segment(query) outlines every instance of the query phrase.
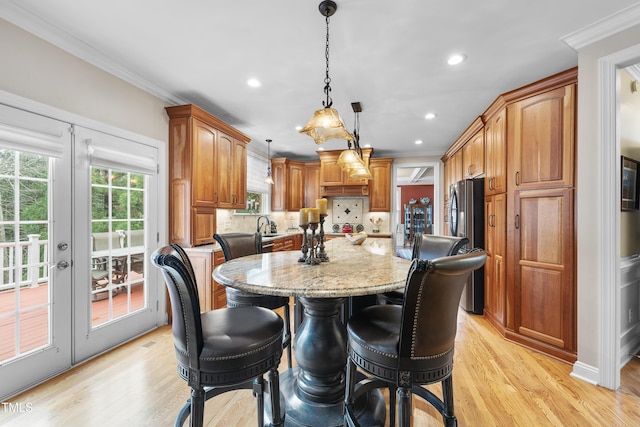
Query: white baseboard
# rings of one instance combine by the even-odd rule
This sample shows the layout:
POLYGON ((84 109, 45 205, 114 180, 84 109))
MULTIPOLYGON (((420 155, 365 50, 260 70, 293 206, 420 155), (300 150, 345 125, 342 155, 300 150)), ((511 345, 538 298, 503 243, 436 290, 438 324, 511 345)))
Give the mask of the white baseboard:
POLYGON ((599 381, 599 371, 596 367, 585 364, 578 361, 573 364, 573 370, 570 375, 581 380, 585 381, 594 385, 598 385, 599 381))

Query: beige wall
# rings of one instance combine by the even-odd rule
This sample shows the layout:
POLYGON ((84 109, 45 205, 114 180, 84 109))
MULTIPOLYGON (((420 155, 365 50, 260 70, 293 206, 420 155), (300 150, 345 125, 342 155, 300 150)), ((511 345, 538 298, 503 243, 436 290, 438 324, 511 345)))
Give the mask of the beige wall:
MULTIPOLYGON (((640 24, 583 48, 579 52, 578 124, 577 163, 577 191, 576 212, 577 218, 578 334, 578 362, 598 368, 602 364, 599 360, 600 326, 601 322, 600 303, 601 291, 598 279, 601 275, 601 255, 599 250, 602 246, 601 235, 603 228, 603 221, 600 217, 600 211, 596 204, 604 198, 599 185, 603 180, 603 172, 600 167, 599 157, 602 150, 599 139, 600 127, 598 112, 600 105, 598 89, 599 67, 599 59, 606 56, 637 44, 640 40, 640 24)), ((607 141, 606 144, 615 144, 615 141, 607 141)))
POLYGON ((32 100, 122 129, 165 142, 168 140, 168 118, 164 110, 165 102, 84 61, 77 58, 0 18, 0 90, 32 100))

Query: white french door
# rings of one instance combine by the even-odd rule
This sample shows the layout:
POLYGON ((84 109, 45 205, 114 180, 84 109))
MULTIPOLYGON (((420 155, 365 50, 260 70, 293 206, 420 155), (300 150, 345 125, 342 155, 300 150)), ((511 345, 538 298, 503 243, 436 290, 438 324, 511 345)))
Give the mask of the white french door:
POLYGON ((0 402, 81 362, 154 328, 164 320, 159 300, 164 297, 164 285, 156 269, 149 266, 149 256, 158 244, 158 147, 148 140, 144 143, 89 129, 0 104, 0 402))
POLYGON ((74 360, 84 360, 151 329, 156 325, 159 296, 159 289, 156 269, 150 268, 149 257, 157 245, 157 190, 158 149, 154 147, 84 128, 76 128, 75 137, 76 158, 75 177, 75 212, 88 221, 76 223, 76 227, 83 227, 73 240, 77 259, 82 259, 82 268, 75 268, 75 282, 85 284, 74 291, 75 333, 74 360))
POLYGON ((72 140, 69 124, 0 105, 0 378, 0 398, 11 395, 68 368, 72 362, 72 345, 70 323, 72 288, 72 205, 71 200, 72 140))

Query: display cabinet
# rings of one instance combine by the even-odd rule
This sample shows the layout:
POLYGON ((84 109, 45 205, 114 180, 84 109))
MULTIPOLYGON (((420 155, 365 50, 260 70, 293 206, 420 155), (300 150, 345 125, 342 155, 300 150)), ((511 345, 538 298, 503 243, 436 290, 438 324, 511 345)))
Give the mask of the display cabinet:
POLYGON ((416 233, 421 233, 432 234, 432 208, 431 204, 404 204, 404 245, 412 245, 416 233))

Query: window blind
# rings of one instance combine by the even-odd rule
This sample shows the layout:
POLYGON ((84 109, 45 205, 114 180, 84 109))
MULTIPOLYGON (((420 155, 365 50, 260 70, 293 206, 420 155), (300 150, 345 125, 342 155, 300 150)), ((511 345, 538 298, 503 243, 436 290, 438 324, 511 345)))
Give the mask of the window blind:
POLYGON ((268 163, 267 159, 256 153, 247 150, 247 190, 251 192, 262 193, 270 193, 271 189, 271 185, 264 182, 267 173, 268 163))
POLYGON ((0 104, 0 147, 2 148, 60 158, 63 154, 64 144, 69 142, 69 124, 42 116, 6 106, 0 104))

